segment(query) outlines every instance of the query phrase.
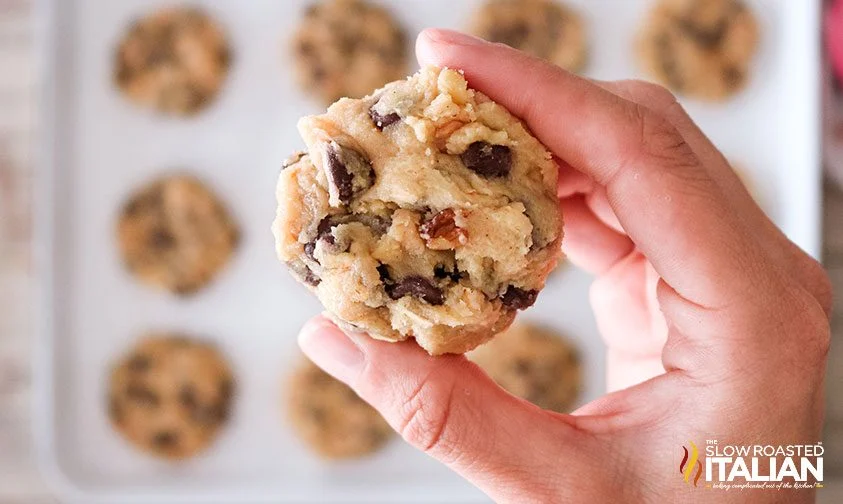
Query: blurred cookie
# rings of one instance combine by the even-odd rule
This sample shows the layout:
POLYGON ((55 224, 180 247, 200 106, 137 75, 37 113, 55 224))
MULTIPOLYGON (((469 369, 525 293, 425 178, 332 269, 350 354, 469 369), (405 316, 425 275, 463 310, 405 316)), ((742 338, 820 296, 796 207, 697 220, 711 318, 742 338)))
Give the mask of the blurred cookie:
POLYGON ((587 44, 584 24, 582 18, 572 9, 554 0, 488 0, 476 12, 470 26, 469 31, 480 37, 490 41, 505 44, 551 62, 573 72, 581 71, 587 60, 587 44))
POLYGON ((557 333, 546 328, 524 323, 517 323, 509 329, 469 354, 469 358, 486 371, 488 375, 507 391, 544 409, 565 413, 570 411, 577 401, 580 392, 582 378, 580 361, 577 351, 569 341, 557 333))
POLYGON ((200 182, 192 177, 176 175, 159 179, 142 188, 130 197, 122 209, 118 225, 118 240, 124 262, 129 270, 142 282, 182 295, 192 294, 205 285, 228 261, 237 245, 239 234, 236 226, 228 212, 218 198, 200 182))
POLYGON ((327 0, 312 4, 306 9, 303 19, 293 38, 292 48, 297 76, 302 89, 317 96, 327 105, 343 97, 360 98, 389 82, 406 76, 408 64, 407 38, 404 30, 385 8, 361 0, 327 0))
POLYGON ((726 99, 744 88, 749 78, 750 66, 757 49, 760 29, 755 18, 742 0, 660 0, 649 16, 639 42, 639 58, 644 69, 655 79, 677 93, 712 101, 726 99))
POLYGON ((231 52, 224 33, 217 23, 201 10, 194 8, 165 8, 135 22, 118 46, 115 59, 114 81, 129 99, 138 104, 152 108, 164 113, 178 115, 193 115, 209 105, 218 94, 227 76, 231 62, 231 52))
POLYGON ((288 417, 293 427, 303 441, 309 445, 317 454, 328 459, 343 459, 360 457, 371 453, 379 449, 391 438, 393 431, 377 411, 364 401, 349 387, 329 375, 305 358, 299 368, 295 370, 288 383, 287 396, 288 417))
POLYGON ((234 390, 234 380, 230 369, 222 355, 209 344, 179 336, 166 334, 146 337, 121 360, 116 364, 111 373, 108 401, 109 417, 114 428, 136 447, 157 456, 170 459, 182 459, 190 457, 206 448, 216 437, 229 418, 234 390))

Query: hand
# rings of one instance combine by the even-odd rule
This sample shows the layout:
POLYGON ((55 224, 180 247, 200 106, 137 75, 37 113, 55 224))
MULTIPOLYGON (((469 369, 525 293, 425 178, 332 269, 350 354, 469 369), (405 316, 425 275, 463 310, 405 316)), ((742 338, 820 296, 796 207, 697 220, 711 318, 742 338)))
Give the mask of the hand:
POLYGON ((506 393, 462 356, 430 357, 412 343, 388 344, 357 335, 346 335, 321 317, 308 323, 299 341, 306 355, 368 400, 408 442, 444 463, 500 502, 673 502, 690 497, 696 502, 808 502, 812 491, 708 491, 685 484, 676 463, 686 440, 720 439, 721 443, 810 444, 818 442, 822 423, 824 374, 829 343, 830 284, 821 266, 790 242, 757 207, 723 157, 664 88, 640 82, 592 82, 510 49, 447 31, 428 30, 418 38, 417 53, 421 63, 463 69, 470 84, 521 117, 560 161, 560 194, 566 222, 565 249, 572 261, 596 275, 590 298, 608 350, 609 384, 615 391, 567 416, 544 411, 506 393))

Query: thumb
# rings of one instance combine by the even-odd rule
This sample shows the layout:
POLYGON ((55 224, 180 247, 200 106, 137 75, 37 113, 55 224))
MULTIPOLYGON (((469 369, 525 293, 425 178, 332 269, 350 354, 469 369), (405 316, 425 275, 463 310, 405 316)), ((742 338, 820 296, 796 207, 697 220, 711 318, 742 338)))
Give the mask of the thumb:
POLYGON ((534 500, 538 502, 552 501, 558 489, 567 487, 562 480, 572 477, 574 461, 587 459, 573 453, 580 436, 574 426, 574 417, 544 411, 505 392, 463 356, 451 355, 431 357, 413 342, 391 343, 377 341, 363 334, 346 334, 322 316, 313 319, 304 326, 299 337, 299 344, 306 355, 325 371, 347 384, 382 414, 389 424, 410 444, 445 464, 499 502, 534 500), (560 457, 569 461, 568 471, 562 474, 557 465, 560 457))

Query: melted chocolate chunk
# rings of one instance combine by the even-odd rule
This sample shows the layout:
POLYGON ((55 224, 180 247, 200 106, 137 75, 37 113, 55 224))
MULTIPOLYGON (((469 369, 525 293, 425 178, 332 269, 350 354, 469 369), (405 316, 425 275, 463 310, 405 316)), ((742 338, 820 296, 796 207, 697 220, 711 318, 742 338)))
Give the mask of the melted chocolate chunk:
POLYGON ((129 361, 127 365, 129 370, 133 372, 143 372, 149 369, 152 363, 150 357, 143 355, 134 355, 129 361))
POLYGON ((169 230, 163 229, 157 229, 149 236, 149 242, 152 247, 160 250, 172 248, 176 244, 176 240, 173 234, 169 230))
POLYGON ((353 149, 339 145, 335 142, 331 142, 325 150, 324 161, 326 174, 330 183, 336 190, 338 198, 342 204, 348 205, 357 194, 369 188, 374 182, 374 172, 370 162, 360 153, 353 149))
POLYGON ((505 177, 510 173, 512 164, 512 154, 509 147, 500 145, 493 145, 486 142, 477 141, 471 144, 468 148, 460 157, 465 166, 479 175, 486 178, 501 177, 505 177))
POLYGON ((142 384, 136 383, 130 383, 126 389, 126 397, 134 402, 147 407, 158 407, 160 403, 160 399, 157 393, 142 384))
POLYGON ((500 299, 504 306, 510 309, 517 310, 522 310, 532 306, 535 302, 538 294, 538 290, 524 290, 514 286, 510 285, 500 299))
POLYGON ((198 401, 195 387, 188 384, 183 386, 179 392, 179 400, 180 404, 189 410, 196 408, 198 404, 198 401))
POLYGON ((157 449, 167 449, 172 448, 178 444, 179 437, 176 432, 168 431, 160 431, 153 436, 152 441, 152 445, 157 449))
POLYGON ((441 280, 450 279, 455 282, 459 282, 462 277, 461 272, 455 267, 453 271, 449 271, 444 265, 437 265, 434 269, 434 277, 441 280))
POLYGON ((678 25, 683 34, 692 40, 699 46, 705 49, 716 49, 723 41, 728 31, 729 22, 723 18, 714 28, 703 27, 691 19, 684 18, 677 21, 678 25))
POLYGON ((376 111, 374 105, 369 111, 370 117, 378 130, 383 131, 387 127, 395 123, 399 122, 401 118, 399 114, 395 112, 390 113, 386 115, 382 115, 377 111, 376 111))
POLYGON ((422 300, 434 306, 438 306, 444 304, 444 296, 441 289, 428 280, 420 276, 410 276, 404 278, 393 285, 386 285, 386 290, 391 299, 396 300, 408 295, 422 300))

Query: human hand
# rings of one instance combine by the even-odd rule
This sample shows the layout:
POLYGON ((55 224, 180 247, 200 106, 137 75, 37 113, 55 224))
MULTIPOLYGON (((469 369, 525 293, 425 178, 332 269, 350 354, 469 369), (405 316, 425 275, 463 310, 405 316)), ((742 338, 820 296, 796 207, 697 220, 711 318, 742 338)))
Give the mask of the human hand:
POLYGON ((686 440, 714 438, 733 444, 812 444, 819 440, 822 420, 824 375, 829 342, 830 285, 822 267, 790 242, 757 207, 725 160, 667 91, 642 82, 593 83, 510 49, 447 31, 428 30, 418 38, 417 53, 421 63, 463 69, 470 84, 521 118, 557 157, 560 165, 560 194, 566 222, 565 248, 571 261, 597 275, 590 297, 608 351, 609 387, 618 390, 567 415, 546 412, 506 393, 462 356, 430 357, 413 343, 389 344, 358 335, 347 335, 320 316, 304 326, 299 345, 315 363, 356 390, 410 443, 455 470, 498 502, 673 502, 684 497, 699 502, 808 502, 812 491, 699 492, 677 476, 676 454, 686 440))

